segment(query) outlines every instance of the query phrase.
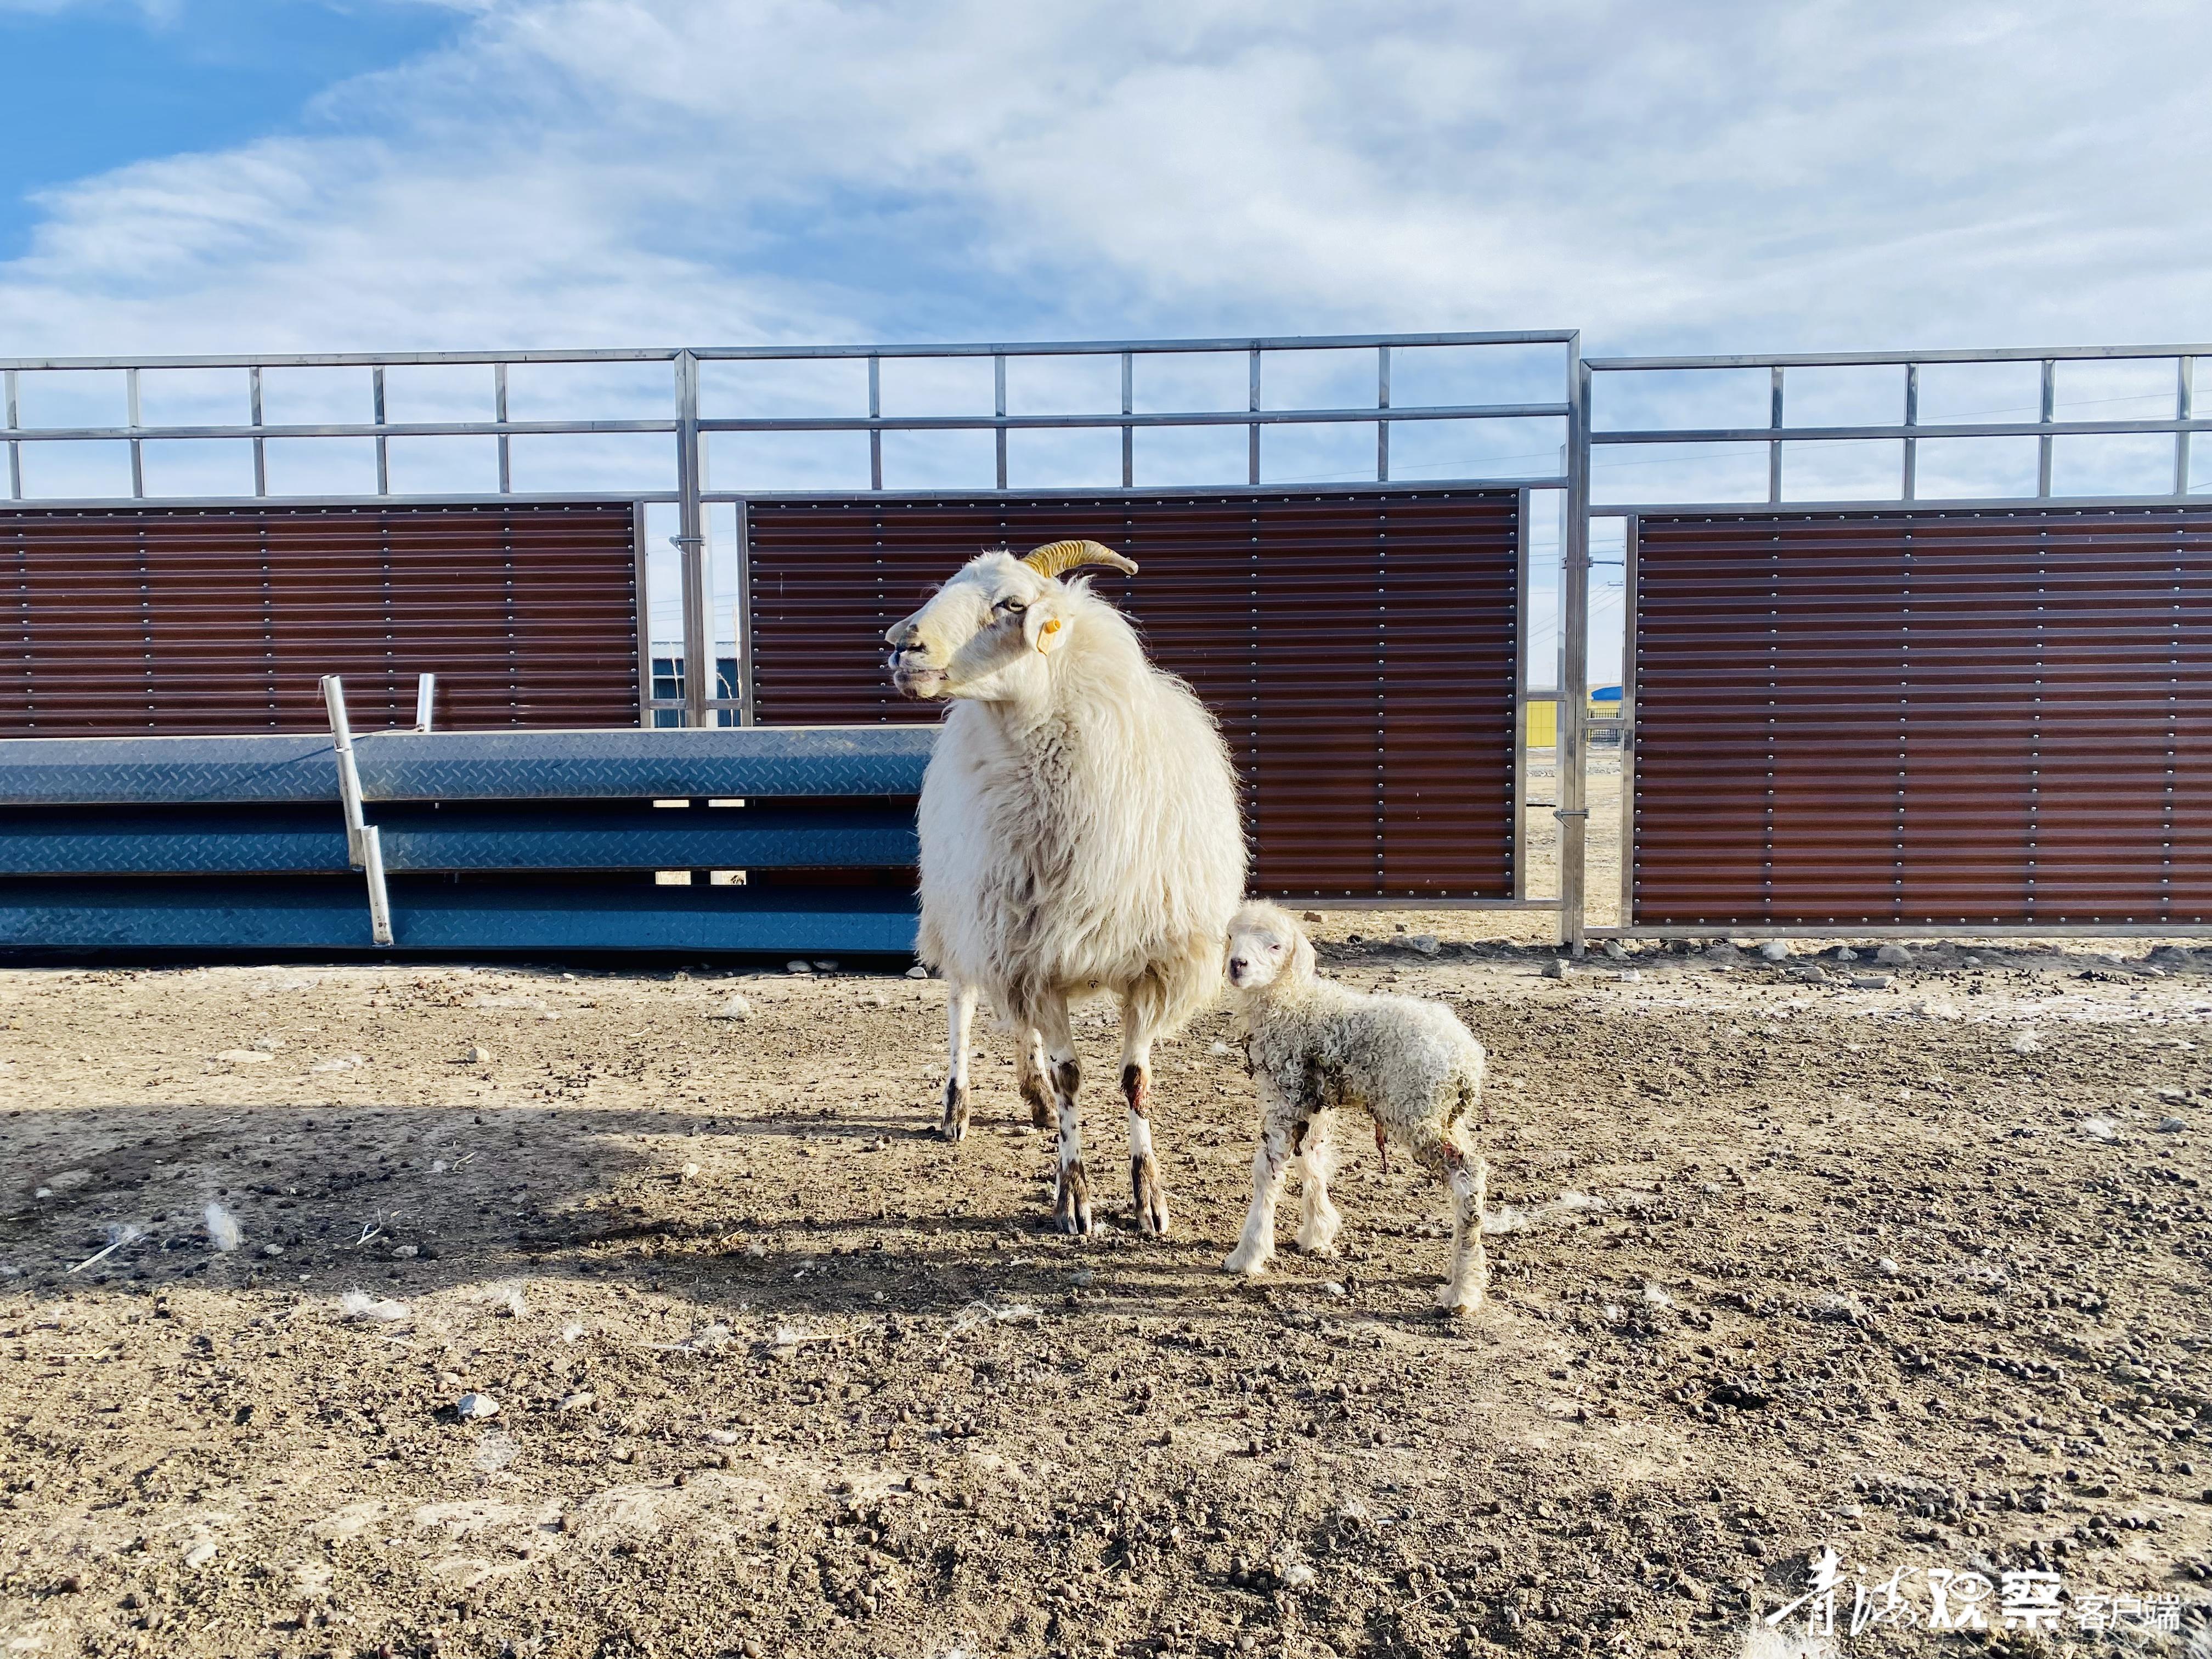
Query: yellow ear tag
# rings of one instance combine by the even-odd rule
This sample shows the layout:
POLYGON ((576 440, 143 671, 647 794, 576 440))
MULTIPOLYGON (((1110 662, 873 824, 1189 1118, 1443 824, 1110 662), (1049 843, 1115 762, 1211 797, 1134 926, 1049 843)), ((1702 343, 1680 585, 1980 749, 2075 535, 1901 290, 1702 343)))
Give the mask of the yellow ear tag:
POLYGON ((1041 637, 1038 648, 1042 655, 1050 649, 1048 641, 1063 627, 1060 618, 1050 618, 1043 623, 1040 630, 1041 637))

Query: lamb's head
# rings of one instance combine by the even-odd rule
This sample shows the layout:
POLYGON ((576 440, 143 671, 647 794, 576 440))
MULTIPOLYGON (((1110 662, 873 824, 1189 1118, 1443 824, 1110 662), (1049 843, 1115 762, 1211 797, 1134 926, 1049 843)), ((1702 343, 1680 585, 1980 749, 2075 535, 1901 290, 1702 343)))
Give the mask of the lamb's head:
POLYGON ((1227 975, 1231 987, 1241 993, 1255 994, 1272 985, 1310 982, 1316 975, 1316 954, 1300 924, 1288 911, 1271 903, 1255 902, 1245 904, 1231 920, 1226 939, 1227 975))
POLYGON ((1065 647, 1078 625, 1085 603, 1101 604, 1060 579, 1079 569, 1099 566, 1133 574, 1136 563, 1094 541, 1075 540, 1048 544, 1020 558, 1004 551, 980 554, 947 580, 921 608, 886 631, 892 683, 903 696, 920 700, 967 698, 989 702, 1017 701, 1043 690, 1052 654, 1065 647))

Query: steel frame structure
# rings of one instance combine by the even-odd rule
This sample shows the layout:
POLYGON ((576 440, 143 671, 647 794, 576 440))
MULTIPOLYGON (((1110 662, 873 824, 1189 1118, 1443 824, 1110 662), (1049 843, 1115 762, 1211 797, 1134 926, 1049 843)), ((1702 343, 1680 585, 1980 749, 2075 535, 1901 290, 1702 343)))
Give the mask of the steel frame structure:
MULTIPOLYGON (((1624 520, 1623 690, 1620 923, 1587 931, 1597 937, 1677 939, 1726 935, 1748 939, 1821 937, 1925 938, 1942 930, 1925 925, 1643 927, 1635 921, 1638 579, 1638 531, 1642 517, 1757 514, 1778 508, 1807 513, 1869 513, 1935 507, 1951 512, 2054 506, 2131 507, 2202 504, 2206 495, 2191 493, 2191 436, 2212 425, 2194 412, 2193 375, 2197 359, 2212 359, 2212 343, 2166 345, 1587 358, 1581 363, 1585 410, 1597 376, 1659 372, 1767 369, 1770 378, 1770 422, 1759 428, 1585 429, 1585 452, 1602 447, 1763 443, 1768 447, 1767 491, 1763 501, 1614 502, 1590 507, 1587 515, 1624 520), (2058 495, 2053 489, 2055 440, 2062 436, 2170 434, 2173 446, 2171 489, 2162 494, 2128 495, 2058 495), (1918 444, 1924 440, 2031 436, 2038 441, 2037 487, 2033 495, 1964 498, 1929 497, 1919 493, 1918 444), (2059 421, 2057 417, 2057 368, 2062 362, 2174 362, 2174 414, 2170 419, 2059 421), (1790 499, 1784 495, 1784 447, 1785 443, 1890 439, 1901 443, 1901 471, 1896 495, 1844 500, 1790 499), (1984 365, 2034 362, 2040 369, 2037 420, 1923 422, 1920 417, 1920 369, 1936 365, 1984 365), (1902 419, 1885 425, 1790 426, 1786 418, 1787 372, 1792 368, 1902 368, 1902 419)), ((2170 925, 1972 926, 1974 937, 2168 937, 2177 931, 2170 925)))
POLYGON ((994 490, 1034 496, 1298 489, 1301 493, 1463 486, 1519 491, 1521 536, 1515 709, 1516 884, 1511 898, 1457 902, 1462 907, 1558 909, 1563 945, 1578 954, 1583 945, 1583 727, 1585 708, 1588 555, 1588 386, 1577 330, 1551 330, 925 345, 768 346, 552 350, 0 358, 9 505, 25 503, 21 450, 27 443, 113 442, 128 445, 132 491, 128 498, 37 499, 40 507, 326 505, 604 499, 633 503, 638 585, 638 661, 641 723, 675 710, 687 726, 755 723, 751 674, 741 666, 738 697, 716 697, 708 507, 731 505, 736 523, 736 648, 741 665, 752 658, 747 505, 755 499, 802 500, 831 492, 717 490, 708 479, 706 440, 714 434, 867 433, 870 490, 902 496, 975 495, 978 489, 903 490, 886 486, 883 455, 885 432, 990 431, 995 437, 994 490), (1559 813, 1563 871, 1557 900, 1526 895, 1526 706, 1531 492, 1556 490, 1566 496, 1560 572, 1562 637, 1559 813), (1399 422, 1560 419, 1565 436, 1559 470, 1514 477, 1393 479, 1390 434, 1399 422), (1561 397, 1548 402, 1410 405, 1392 397, 1393 352, 1422 348, 1557 346, 1565 356, 1561 397), (676 447, 673 490, 520 492, 514 488, 514 437, 664 434, 676 447), (669 412, 647 419, 516 420, 509 416, 509 371, 525 366, 667 363, 672 375, 669 412), (714 416, 702 410, 702 363, 828 362, 866 365, 866 411, 817 416, 714 416), (1048 429, 1112 429, 1121 434, 1119 485, 1013 492, 1008 483, 1008 434, 1048 429), (1374 478, 1356 483, 1262 483, 1261 431, 1268 427, 1374 425, 1374 478), (1006 366, 1015 358, 1118 359, 1120 408, 1092 413, 1009 414, 1006 366), (1247 434, 1243 480, 1153 486, 1138 483, 1134 434, 1142 428, 1243 428, 1247 434), (885 415, 881 371, 884 361, 989 359, 993 362, 991 414, 885 415), (499 489, 489 495, 394 493, 389 461, 392 439, 493 437, 499 489), (1350 406, 1263 406, 1264 367, 1271 355, 1320 351, 1373 351, 1375 401, 1350 406), (271 439, 370 439, 377 489, 368 495, 271 494, 266 455, 271 439), (149 496, 143 457, 146 443, 222 440, 251 443, 253 495, 149 496), (655 697, 649 607, 647 506, 674 504, 685 671, 681 698, 655 697), (1244 409, 1138 410, 1139 360, 1165 356, 1243 356, 1247 367, 1244 409), (20 385, 26 374, 118 370, 125 378, 126 422, 122 427, 25 427, 21 417, 20 385), (273 423, 264 419, 264 374, 274 369, 359 368, 369 371, 371 420, 273 423), (394 368, 474 367, 489 371, 495 419, 397 422, 386 416, 386 373, 394 368), (141 419, 142 376, 172 370, 236 370, 246 375, 246 422, 149 425, 141 419))

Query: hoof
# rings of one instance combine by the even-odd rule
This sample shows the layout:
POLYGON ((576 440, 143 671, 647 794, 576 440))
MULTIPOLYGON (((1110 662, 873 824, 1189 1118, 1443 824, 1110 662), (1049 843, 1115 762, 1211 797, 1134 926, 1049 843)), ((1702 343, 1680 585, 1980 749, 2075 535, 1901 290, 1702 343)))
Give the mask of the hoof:
POLYGON ((1136 1225, 1140 1233, 1164 1237, 1169 1230, 1168 1208, 1155 1158, 1149 1154, 1132 1159, 1131 1170, 1136 1225))
POLYGON ((1457 1292, 1448 1285, 1438 1291, 1437 1298, 1440 1311, 1448 1317, 1470 1316, 1479 1313, 1484 1305, 1485 1298, 1482 1291, 1457 1292))
POLYGON ((1265 1272, 1272 1253, 1255 1249, 1241 1248, 1225 1259, 1223 1265, 1226 1272, 1249 1278, 1257 1278, 1265 1272))
POLYGON ((943 1115, 939 1127, 939 1133, 947 1142, 957 1142, 964 1138, 969 1126, 969 1107, 967 1090, 949 1083, 945 1091, 943 1115))
POLYGON ((1083 1165, 1079 1162, 1063 1168, 1051 1224, 1054 1230, 1073 1237, 1086 1236, 1095 1229, 1087 1187, 1087 1178, 1083 1165))
POLYGON ((1339 1254, 1332 1238, 1311 1239, 1301 1237, 1294 1241, 1294 1246, 1301 1254, 1317 1258, 1335 1258, 1339 1254))
POLYGON ((1020 1081, 1020 1091, 1030 1109, 1030 1121, 1032 1127, 1042 1129, 1054 1127, 1056 1120, 1054 1104, 1036 1079, 1024 1077, 1020 1081))

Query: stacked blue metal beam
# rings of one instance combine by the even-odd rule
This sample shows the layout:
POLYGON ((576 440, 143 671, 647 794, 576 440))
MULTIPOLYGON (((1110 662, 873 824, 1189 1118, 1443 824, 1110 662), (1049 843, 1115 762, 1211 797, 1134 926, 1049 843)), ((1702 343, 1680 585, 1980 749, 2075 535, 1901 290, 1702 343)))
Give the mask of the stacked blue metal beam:
MULTIPOLYGON (((370 733, 355 740, 368 820, 380 829, 398 950, 907 953, 914 943, 915 798, 934 735, 927 727, 370 733), (705 872, 744 870, 744 885, 709 884, 705 872), (658 884, 655 871, 698 872, 690 885, 658 884)), ((349 868, 334 752, 327 737, 273 737, 0 740, 0 949, 344 951, 372 948, 363 876, 349 868)))

